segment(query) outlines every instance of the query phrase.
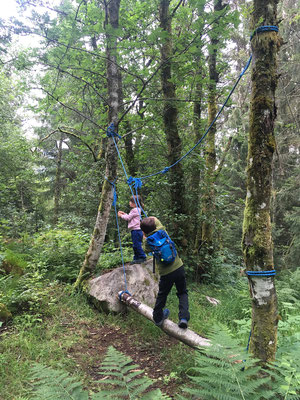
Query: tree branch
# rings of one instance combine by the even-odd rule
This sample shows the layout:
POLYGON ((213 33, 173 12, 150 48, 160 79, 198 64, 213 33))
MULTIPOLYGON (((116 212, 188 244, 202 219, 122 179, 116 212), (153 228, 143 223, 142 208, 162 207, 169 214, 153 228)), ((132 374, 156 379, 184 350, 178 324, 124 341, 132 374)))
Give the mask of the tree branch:
POLYGON ((37 89, 40 89, 44 91, 44 92, 60 104, 65 108, 70 110, 74 112, 84 118, 84 119, 89 121, 96 126, 101 130, 105 132, 106 132, 106 129, 101 126, 96 122, 92 119, 82 113, 78 110, 74 108, 67 105, 61 101, 56 97, 44 88, 42 87, 41 87, 37 89))
POLYGON ((73 128, 59 127, 58 128, 52 131, 46 136, 39 141, 41 142, 45 141, 48 139, 54 134, 60 132, 73 137, 79 140, 80 141, 89 149, 93 156, 94 161, 97 162, 98 160, 92 148, 79 136, 75 133, 72 132, 66 129, 71 129, 78 132, 83 133, 73 128))

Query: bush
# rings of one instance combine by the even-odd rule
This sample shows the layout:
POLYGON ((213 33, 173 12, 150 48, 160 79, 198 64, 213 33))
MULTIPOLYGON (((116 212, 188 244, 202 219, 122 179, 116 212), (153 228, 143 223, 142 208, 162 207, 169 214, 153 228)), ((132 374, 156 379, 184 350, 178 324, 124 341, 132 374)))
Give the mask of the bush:
POLYGON ((41 309, 41 304, 46 296, 45 289, 47 282, 42 274, 36 271, 32 271, 20 276, 7 275, 0 278, 0 302, 6 305, 9 311, 13 314, 29 311, 31 313, 40 313, 41 309))
POLYGON ((0 255, 0 272, 4 272, 5 274, 22 275, 24 272, 27 266, 26 255, 15 252, 9 249, 6 249, 4 253, 0 255))
MULTIPOLYGON (((122 258, 121 251, 119 245, 117 245, 112 240, 104 244, 102 250, 98 264, 97 271, 108 270, 117 266, 122 266, 122 258)), ((133 257, 133 252, 131 242, 129 236, 125 236, 122 240, 122 247, 123 261, 126 262, 130 261, 133 257)))
POLYGON ((47 272, 47 276, 51 279, 57 279, 61 281, 71 283, 75 281, 87 250, 90 238, 90 234, 76 230, 53 229, 45 233, 40 234, 35 240, 32 250, 34 254, 33 261, 39 269, 47 272))

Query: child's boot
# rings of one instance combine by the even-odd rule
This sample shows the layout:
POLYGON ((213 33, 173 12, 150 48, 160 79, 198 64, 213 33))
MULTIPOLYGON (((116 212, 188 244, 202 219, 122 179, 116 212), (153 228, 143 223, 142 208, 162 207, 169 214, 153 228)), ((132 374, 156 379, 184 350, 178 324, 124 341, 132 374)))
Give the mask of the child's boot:
POLYGON ((186 329, 187 329, 188 325, 188 321, 185 319, 180 319, 179 323, 178 324, 179 328, 186 329))
POLYGON ((156 326, 161 327, 165 319, 167 319, 170 313, 169 308, 168 310, 167 308, 163 310, 163 317, 161 321, 157 322, 155 322, 156 326))

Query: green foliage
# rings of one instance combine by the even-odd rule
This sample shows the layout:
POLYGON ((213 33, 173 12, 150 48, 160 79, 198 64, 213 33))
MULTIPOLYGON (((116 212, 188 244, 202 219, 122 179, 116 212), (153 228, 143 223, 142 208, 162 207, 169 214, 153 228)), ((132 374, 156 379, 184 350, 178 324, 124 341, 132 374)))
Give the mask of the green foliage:
POLYGON ((0 277, 0 302, 4 303, 13 314, 20 313, 26 311, 32 313, 36 313, 39 315, 42 309, 42 305, 46 298, 47 292, 46 288, 47 282, 44 275, 37 271, 30 271, 19 277, 11 275, 0 277))
MULTIPOLYGON (((26 270, 26 269, 28 262, 26 261, 27 255, 18 253, 12 250, 8 249, 6 249, 6 250, 2 256, 3 258, 2 262, 4 262, 8 265, 12 272, 17 271, 15 272, 19 271, 21 273, 26 270)), ((1 258, 0 260, 0 272, 1 270, 1 258)))
POLYGON ((216 250, 212 256, 206 253, 203 260, 209 267, 206 273, 202 275, 204 281, 208 282, 213 285, 219 288, 223 288, 227 285, 234 286, 238 281, 240 277, 241 264, 241 260, 236 258, 234 255, 225 250, 221 251, 216 250))
POLYGON ((69 399, 80 400, 88 400, 88 392, 82 388, 82 384, 75 381, 75 378, 69 377, 68 373, 61 371, 57 371, 38 364, 37 364, 32 367, 32 376, 34 388, 31 398, 33 400, 65 400, 69 399))
POLYGON ((157 399, 168 398, 161 395, 160 391, 156 391, 155 396, 152 392, 142 396, 143 393, 151 386, 152 382, 150 378, 140 376, 144 372, 136 365, 132 364, 132 359, 118 351, 112 347, 109 347, 105 358, 102 364, 100 374, 110 377, 104 381, 105 386, 109 385, 109 389, 101 391, 99 397, 96 396, 95 399, 135 399, 139 398, 144 399, 157 399))
POLYGON ((90 237, 90 235, 78 230, 52 229, 37 236, 31 250, 34 254, 33 263, 49 277, 66 282, 74 282, 76 279, 85 254, 87 250, 90 237))
MULTIPOLYGON (((293 356, 280 358, 273 364, 265 368, 261 367, 256 360, 249 356, 239 345, 236 339, 232 338, 228 331, 223 328, 218 327, 217 331, 211 337, 212 343, 210 347, 197 351, 195 355, 195 366, 188 371, 191 383, 183 388, 185 395, 179 394, 176 398, 183 400, 192 399, 196 396, 208 400, 261 400, 274 399, 295 400, 299 398, 299 382, 300 376, 299 347, 293 356)), ((158 390, 147 391, 153 382, 147 377, 141 377, 142 371, 138 366, 133 364, 131 359, 110 346, 100 369, 106 378, 101 384, 109 387, 89 396, 87 391, 82 390, 82 384, 77 382, 75 378, 62 371, 57 371, 38 364, 34 366, 32 372, 33 386, 32 399, 36 400, 43 399, 54 400, 71 398, 81 400, 89 399, 93 400, 118 399, 151 399, 156 400, 169 398, 158 390)))
POLYGON ((83 385, 64 371, 59 371, 37 364, 33 366, 32 373, 33 385, 32 400, 64 400, 68 399, 79 400, 96 400, 125 399, 158 400, 169 399, 169 397, 162 394, 160 390, 153 390, 149 392, 147 390, 153 382, 149 377, 139 377, 144 372, 136 365, 132 364, 132 359, 126 356, 112 347, 109 347, 105 358, 102 365, 100 374, 105 375, 107 379, 101 383, 110 388, 91 395, 90 398, 87 391, 83 389, 83 385))
MULTIPOLYGON (((230 335, 228 330, 218 327, 216 331, 212 336, 212 346, 199 351, 195 357, 195 366, 190 372, 190 378, 194 387, 185 387, 184 390, 188 395, 188 399, 193 398, 193 394, 207 400, 247 400, 286 399, 298 399, 300 394, 299 391, 299 379, 300 375, 299 360, 300 347, 293 355, 293 360, 280 359, 276 361, 276 365, 271 365, 266 368, 261 367, 258 362, 247 354, 244 348, 239 345, 237 340, 230 335)), ((179 399, 187 399, 180 395, 179 399)))
MULTIPOLYGON (((110 269, 114 267, 122 265, 122 258, 120 248, 117 244, 112 241, 109 241, 103 245, 102 251, 98 262, 97 271, 100 270, 100 271, 110 269)), ((124 263, 132 260, 133 258, 133 253, 131 239, 127 236, 122 237, 122 250, 124 263)))

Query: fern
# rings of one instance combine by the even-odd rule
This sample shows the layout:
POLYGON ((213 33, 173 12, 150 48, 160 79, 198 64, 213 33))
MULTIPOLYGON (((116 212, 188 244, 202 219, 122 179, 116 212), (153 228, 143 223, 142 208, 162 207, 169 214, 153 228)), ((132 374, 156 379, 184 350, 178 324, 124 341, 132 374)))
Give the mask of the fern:
POLYGON ((33 366, 32 372, 33 386, 32 400, 88 400, 88 392, 83 390, 82 383, 76 382, 75 378, 69 376, 66 372, 62 371, 58 371, 48 367, 38 364, 33 366))
POLYGON ((94 396, 92 400, 113 399, 130 399, 128 400, 143 399, 145 400, 150 399, 169 399, 158 390, 153 391, 146 394, 142 395, 153 383, 151 379, 147 377, 141 377, 143 371, 136 365, 132 363, 132 359, 123 354, 110 346, 108 349, 106 357, 102 364, 101 370, 102 370, 101 374, 109 377, 102 382, 106 385, 110 385, 110 388, 102 391, 94 396))
POLYGON ((278 391, 281 395, 284 400, 295 400, 300 399, 300 350, 299 335, 294 335, 294 337, 291 337, 289 341, 287 341, 286 346, 279 347, 277 354, 277 360, 271 365, 272 369, 270 372, 278 388, 278 391))
MULTIPOLYGON (((294 400, 299 399, 297 392, 297 383, 299 389, 299 369, 295 362, 292 369, 288 363, 277 362, 277 367, 273 365, 266 369, 261 368, 258 364, 258 360, 251 358, 239 344, 236 340, 231 337, 227 330, 223 329, 212 335, 212 346, 204 350, 200 350, 196 355, 192 376, 189 376, 194 386, 184 388, 184 392, 187 393, 188 398, 195 395, 206 400, 264 400, 271 399, 294 400)), ((187 399, 184 397, 179 395, 179 399, 187 399)))
POLYGON ((93 394, 90 398, 88 391, 84 390, 81 382, 77 382, 75 378, 69 376, 65 371, 58 371, 48 367, 38 364, 34 365, 31 375, 33 388, 32 393, 31 400, 89 400, 87 399, 96 400, 123 399, 134 400, 138 399, 145 400, 170 400, 170 398, 162 393, 159 389, 154 390, 144 393, 153 383, 151 379, 147 377, 142 377, 143 372, 138 365, 132 364, 132 359, 126 356, 112 347, 109 347, 105 358, 102 365, 100 374, 105 375, 106 379, 101 384, 109 387, 109 388, 93 394))

